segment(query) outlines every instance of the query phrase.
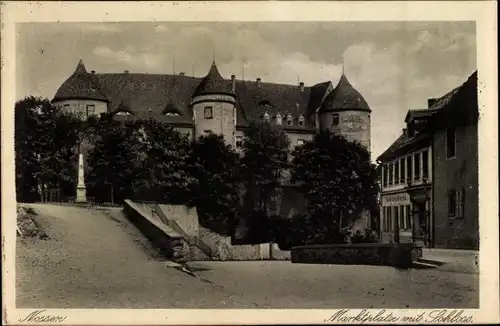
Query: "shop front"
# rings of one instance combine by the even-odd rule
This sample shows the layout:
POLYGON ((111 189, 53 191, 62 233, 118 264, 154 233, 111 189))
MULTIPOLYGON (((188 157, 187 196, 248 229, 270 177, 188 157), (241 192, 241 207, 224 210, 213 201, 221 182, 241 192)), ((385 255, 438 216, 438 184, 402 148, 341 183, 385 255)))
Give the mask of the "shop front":
POLYGON ((432 205, 431 200, 431 187, 429 184, 425 184, 417 186, 414 186, 410 183, 406 189, 410 200, 412 209, 411 212, 411 217, 413 225, 412 234, 413 241, 418 244, 429 248, 433 246, 433 234, 432 225, 433 225, 431 209, 432 205))

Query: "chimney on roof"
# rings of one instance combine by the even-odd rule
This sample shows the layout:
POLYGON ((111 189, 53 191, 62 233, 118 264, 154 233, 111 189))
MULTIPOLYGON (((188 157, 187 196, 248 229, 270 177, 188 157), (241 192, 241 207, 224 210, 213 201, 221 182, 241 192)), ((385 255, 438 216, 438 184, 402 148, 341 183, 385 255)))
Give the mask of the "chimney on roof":
POLYGON ((261 78, 257 78, 256 80, 258 88, 259 87, 261 86, 261 78))
POLYGON ((428 101, 428 108, 430 109, 434 104, 437 100, 436 98, 429 98, 428 101))
POLYGON ((404 128, 402 129, 403 135, 407 135, 407 128, 404 128))
POLYGON ((300 82, 299 84, 300 88, 300 91, 303 92, 304 90, 304 82, 300 82))
POLYGON ((184 72, 180 72, 179 75, 180 76, 185 76, 185 73, 184 72))
POLYGON ((235 92, 236 84, 235 75, 233 75, 235 74, 231 75, 231 79, 232 91, 235 92))
POLYGON ((91 70, 91 73, 94 74, 95 74, 96 71, 95 70, 91 70))
POLYGON ((129 73, 129 70, 125 70, 124 73, 127 74, 129 73))

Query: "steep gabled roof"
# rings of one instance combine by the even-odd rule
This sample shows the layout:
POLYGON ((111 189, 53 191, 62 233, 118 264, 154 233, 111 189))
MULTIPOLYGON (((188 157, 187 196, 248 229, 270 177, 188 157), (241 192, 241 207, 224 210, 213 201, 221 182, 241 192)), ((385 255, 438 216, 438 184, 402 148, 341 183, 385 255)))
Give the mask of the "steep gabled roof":
POLYGON ((438 112, 438 109, 412 109, 407 112, 407 114, 405 118, 405 122, 408 122, 413 119, 423 119, 432 117, 434 114, 438 112))
POLYGON ((215 63, 215 61, 213 61, 209 71, 207 75, 205 76, 196 89, 194 96, 197 96, 207 94, 228 94, 233 95, 232 86, 230 81, 224 79, 219 72, 215 63))
POLYGON ((333 87, 331 82, 329 81, 325 81, 327 82, 319 83, 311 87, 310 92, 309 101, 308 105, 309 109, 308 115, 310 116, 314 114, 316 110, 320 108, 324 100, 324 97, 328 90, 332 89, 333 87))
POLYGON ((106 97, 102 91, 100 85, 92 74, 88 74, 82 60, 80 60, 74 72, 58 89, 52 102, 73 99, 87 99, 92 100, 107 101, 106 97))
POLYGON ((343 73, 337 85, 333 91, 328 95, 324 102, 322 106, 322 111, 325 112, 350 109, 355 109, 367 111, 371 112, 371 111, 367 103, 363 97, 350 83, 346 77, 343 73))

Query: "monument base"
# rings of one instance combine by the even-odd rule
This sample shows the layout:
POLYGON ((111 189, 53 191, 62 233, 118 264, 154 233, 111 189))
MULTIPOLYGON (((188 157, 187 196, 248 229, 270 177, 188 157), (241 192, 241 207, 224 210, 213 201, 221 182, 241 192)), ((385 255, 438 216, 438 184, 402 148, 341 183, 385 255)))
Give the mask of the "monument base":
POLYGON ((77 187, 77 195, 75 201, 77 203, 86 203, 87 201, 86 192, 86 188, 84 187, 77 187))

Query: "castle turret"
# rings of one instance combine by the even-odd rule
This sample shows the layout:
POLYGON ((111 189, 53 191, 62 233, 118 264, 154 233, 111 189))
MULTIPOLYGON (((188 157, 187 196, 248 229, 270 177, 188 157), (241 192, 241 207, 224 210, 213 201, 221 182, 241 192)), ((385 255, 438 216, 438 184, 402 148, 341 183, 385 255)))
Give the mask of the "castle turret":
POLYGON ((325 99, 319 112, 320 129, 329 129, 333 132, 342 135, 351 141, 356 141, 360 143, 370 150, 371 110, 363 97, 350 83, 343 73, 337 86, 325 99))
POLYGON ((57 91, 52 101, 55 105, 61 107, 65 110, 79 115, 85 118, 92 115, 98 115, 107 112, 107 106, 108 100, 101 90, 98 78, 94 72, 88 73, 84 65, 82 60, 80 60, 74 72, 60 87, 57 91))
POLYGON ((226 142, 234 146, 235 142, 236 112, 236 96, 232 86, 232 82, 224 79, 220 74, 214 61, 208 73, 200 83, 193 95, 192 102, 193 115, 195 126, 195 138, 208 133, 222 134, 226 142))

